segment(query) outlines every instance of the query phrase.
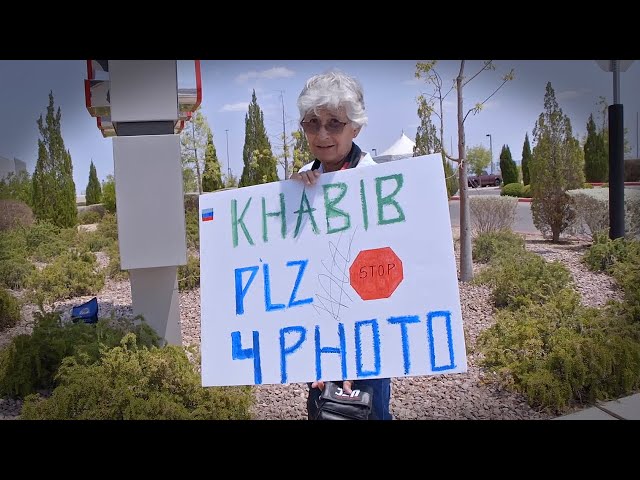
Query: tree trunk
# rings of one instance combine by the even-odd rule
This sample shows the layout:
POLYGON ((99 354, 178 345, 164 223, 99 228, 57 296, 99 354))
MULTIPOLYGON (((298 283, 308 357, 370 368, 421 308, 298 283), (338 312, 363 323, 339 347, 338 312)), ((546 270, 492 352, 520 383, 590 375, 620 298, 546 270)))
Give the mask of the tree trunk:
POLYGON ((465 60, 461 61, 460 72, 456 79, 457 94, 458 130, 458 157, 460 161, 459 167, 460 227, 460 280, 467 283, 473 279, 472 256, 472 251, 469 210, 469 202, 467 180, 467 169, 465 151, 465 138, 463 108, 463 95, 462 88, 464 66, 465 60))
POLYGON ((200 169, 199 162, 197 156, 197 150, 195 153, 196 157, 195 158, 195 162, 197 177, 198 188, 199 194, 203 194, 202 186, 202 182, 200 169))

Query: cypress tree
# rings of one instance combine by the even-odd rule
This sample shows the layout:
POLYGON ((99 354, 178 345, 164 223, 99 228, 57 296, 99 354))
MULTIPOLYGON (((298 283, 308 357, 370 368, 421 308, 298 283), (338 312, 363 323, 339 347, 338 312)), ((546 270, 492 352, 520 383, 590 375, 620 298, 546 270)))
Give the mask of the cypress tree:
POLYGON ((531 206, 534 225, 544 234, 551 234, 553 243, 557 243, 561 234, 574 220, 575 212, 572 206, 573 202, 566 191, 570 189, 581 188, 584 182, 584 162, 583 151, 577 139, 573 137, 571 124, 568 116, 564 115, 556 100, 554 90, 548 81, 544 101, 545 112, 540 114, 533 131, 534 146, 529 167, 531 184, 532 201, 531 206))
POLYGON ((94 165, 93 161, 91 161, 90 166, 90 170, 88 184, 86 188, 85 196, 86 204, 88 205, 97 204, 101 202, 102 198, 102 192, 101 185, 98 179, 96 169, 94 165))
POLYGON ((264 124, 264 116, 257 102, 257 98, 254 90, 252 94, 252 100, 248 108, 248 112, 245 118, 245 141, 243 151, 243 159, 244 165, 243 170, 239 184, 240 187, 266 183, 278 180, 277 169, 277 160, 272 151, 271 145, 268 138, 264 124))
POLYGON ((522 153, 522 161, 521 163, 523 179, 523 184, 527 186, 530 182, 530 174, 529 169, 531 158, 532 157, 530 144, 528 136, 528 133, 526 133, 522 153))
POLYGON ((587 136, 584 148, 585 176, 587 182, 605 182, 608 178, 608 153, 605 149, 605 144, 603 136, 598 132, 592 113, 587 123, 587 136))
POLYGON ((70 152, 65 147, 61 132, 61 111, 59 107, 55 113, 54 98, 52 90, 49 95, 49 103, 44 121, 42 115, 36 120, 41 137, 38 141, 38 157, 33 177, 33 212, 38 220, 46 220, 62 228, 74 226, 77 222, 76 190, 73 178, 73 168, 70 152))
POLYGON ((221 168, 217 156, 216 150, 213 141, 213 135, 211 131, 209 131, 207 137, 207 141, 205 149, 204 169, 202 181, 202 188, 203 192, 211 192, 223 188, 223 183, 221 175, 221 168))
POLYGON ((517 167, 513 159, 508 145, 503 145, 500 155, 500 165, 503 181, 505 185, 512 183, 519 183, 517 167))

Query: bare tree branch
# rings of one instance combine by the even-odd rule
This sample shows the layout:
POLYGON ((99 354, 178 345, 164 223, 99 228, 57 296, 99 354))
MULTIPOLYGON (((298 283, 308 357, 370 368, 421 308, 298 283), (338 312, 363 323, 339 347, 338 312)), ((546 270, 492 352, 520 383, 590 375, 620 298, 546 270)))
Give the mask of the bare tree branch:
POLYGON ((468 115, 472 112, 476 113, 480 111, 483 105, 498 92, 499 89, 503 86, 509 81, 513 79, 513 68, 511 71, 503 77, 503 82, 486 98, 481 102, 468 111, 465 115, 463 122, 465 121, 468 115))
POLYGON ((458 163, 460 163, 460 159, 458 158, 454 158, 449 155, 446 151, 445 147, 443 146, 442 148, 443 152, 447 159, 448 159, 451 161, 458 163))
POLYGON ((492 66, 492 60, 489 60, 484 62, 483 67, 475 74, 465 82, 463 82, 462 86, 464 87, 465 86, 481 73, 486 70, 496 68, 492 66))

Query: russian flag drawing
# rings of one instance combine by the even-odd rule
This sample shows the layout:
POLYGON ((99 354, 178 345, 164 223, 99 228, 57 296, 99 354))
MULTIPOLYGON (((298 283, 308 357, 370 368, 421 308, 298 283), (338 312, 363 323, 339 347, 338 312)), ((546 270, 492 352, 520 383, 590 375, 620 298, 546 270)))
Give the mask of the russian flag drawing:
POLYGON ((201 216, 203 222, 209 221, 213 221, 214 219, 214 212, 212 208, 208 208, 210 209, 204 209, 203 208, 201 216))

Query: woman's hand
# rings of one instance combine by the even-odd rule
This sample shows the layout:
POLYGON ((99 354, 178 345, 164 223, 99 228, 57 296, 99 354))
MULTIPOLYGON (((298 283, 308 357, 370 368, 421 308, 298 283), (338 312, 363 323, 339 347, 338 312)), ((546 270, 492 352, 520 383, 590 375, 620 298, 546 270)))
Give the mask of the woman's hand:
POLYGON ((306 185, 314 185, 321 174, 318 170, 308 170, 301 172, 293 173, 290 178, 301 181, 306 185))
MULTIPOLYGON (((343 382, 343 389, 344 393, 350 394, 352 393, 352 389, 353 381, 345 380, 343 382)), ((311 386, 313 388, 318 388, 321 390, 325 389, 324 388, 324 382, 322 381, 316 381, 318 382, 313 382, 311 386)))

